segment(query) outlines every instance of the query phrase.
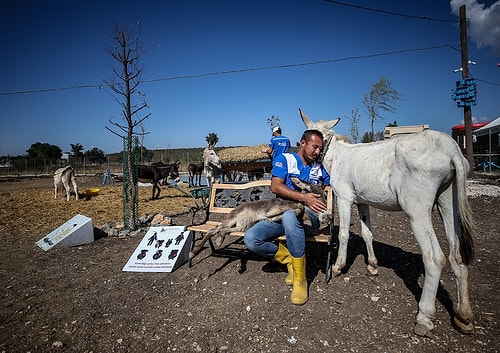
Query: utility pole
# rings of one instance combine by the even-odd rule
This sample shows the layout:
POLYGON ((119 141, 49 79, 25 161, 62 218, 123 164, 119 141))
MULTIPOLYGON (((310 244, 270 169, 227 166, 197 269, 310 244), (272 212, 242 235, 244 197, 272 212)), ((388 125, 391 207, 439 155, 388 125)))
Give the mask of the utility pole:
MULTIPOLYGON (((462 79, 469 78, 469 71, 468 64, 469 64, 467 43, 466 10, 466 5, 462 5, 460 8, 460 41, 461 45, 462 79)), ((470 169, 468 177, 474 177, 474 171, 473 151, 472 130, 472 117, 471 106, 465 104, 464 109, 465 140, 466 144, 466 157, 470 167, 470 169)))

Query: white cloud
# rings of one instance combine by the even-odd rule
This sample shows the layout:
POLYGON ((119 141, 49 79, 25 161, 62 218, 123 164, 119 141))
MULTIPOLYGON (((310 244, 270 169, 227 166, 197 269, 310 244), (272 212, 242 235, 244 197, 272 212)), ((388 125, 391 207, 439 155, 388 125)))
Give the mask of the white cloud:
POLYGON ((496 1, 488 7, 483 4, 479 4, 477 0, 451 0, 450 5, 453 13, 459 16, 459 7, 466 4, 466 16, 470 21, 468 28, 468 35, 476 44, 480 48, 490 46, 494 54, 500 54, 500 0, 496 1))
POLYGON ((491 120, 487 117, 483 117, 485 116, 479 117, 473 116, 472 118, 472 122, 475 123, 479 123, 488 122, 491 120))

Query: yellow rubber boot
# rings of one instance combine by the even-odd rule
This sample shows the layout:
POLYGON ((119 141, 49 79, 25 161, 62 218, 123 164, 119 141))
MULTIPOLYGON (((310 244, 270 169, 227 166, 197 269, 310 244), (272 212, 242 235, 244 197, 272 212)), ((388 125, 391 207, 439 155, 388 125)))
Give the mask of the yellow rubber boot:
POLYGON ((291 303, 295 305, 301 305, 305 304, 308 300, 308 288, 306 274, 306 263, 305 254, 299 258, 291 257, 292 261, 293 271, 294 276, 293 279, 293 288, 291 294, 291 303))
POLYGON ((274 260, 278 262, 287 266, 288 274, 285 280, 285 283, 290 286, 293 284, 293 273, 292 258, 289 252, 289 251, 283 244, 279 243, 278 251, 276 253, 274 257, 274 260))

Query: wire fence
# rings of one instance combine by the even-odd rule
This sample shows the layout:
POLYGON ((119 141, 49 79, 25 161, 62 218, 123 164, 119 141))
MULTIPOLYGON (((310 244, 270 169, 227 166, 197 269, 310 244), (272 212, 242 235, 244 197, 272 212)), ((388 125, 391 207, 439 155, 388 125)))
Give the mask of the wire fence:
POLYGON ((69 164, 70 164, 77 175, 97 175, 105 173, 108 168, 112 171, 113 174, 121 174, 123 169, 123 163, 87 163, 85 160, 81 163, 69 163, 66 161, 58 162, 54 162, 43 160, 37 160, 21 158, 4 164, 0 164, 0 176, 34 176, 53 175, 56 170, 69 164))
POLYGON ((139 225, 138 204, 138 176, 137 167, 139 158, 139 154, 137 152, 137 147, 139 143, 137 136, 131 140, 130 142, 126 136, 123 140, 124 145, 123 150, 124 150, 123 157, 123 184, 122 188, 123 206, 123 219, 125 228, 129 230, 133 230, 137 229, 139 225), (131 151, 130 155, 127 151, 131 151))

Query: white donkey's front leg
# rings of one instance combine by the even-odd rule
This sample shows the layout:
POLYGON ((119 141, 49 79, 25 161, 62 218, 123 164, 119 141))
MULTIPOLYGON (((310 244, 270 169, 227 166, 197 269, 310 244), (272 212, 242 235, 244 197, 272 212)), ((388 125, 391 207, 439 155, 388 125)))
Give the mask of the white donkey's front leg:
POLYGON ((54 177, 54 198, 57 199, 58 187, 61 181, 61 179, 60 175, 56 174, 54 177))
POLYGON ((368 263, 367 268, 368 272, 372 275, 378 275, 378 261, 375 255, 373 247, 373 235, 371 229, 370 211, 368 205, 358 204, 358 210, 360 218, 361 228, 361 235, 365 243, 367 251, 368 257, 368 263))
POLYGON ((338 253, 337 258, 335 264, 332 268, 333 275, 339 275, 341 271, 346 265, 347 249, 349 239, 349 235, 352 203, 348 201, 338 199, 337 197, 337 202, 339 218, 339 233, 338 237, 339 241, 338 253))

